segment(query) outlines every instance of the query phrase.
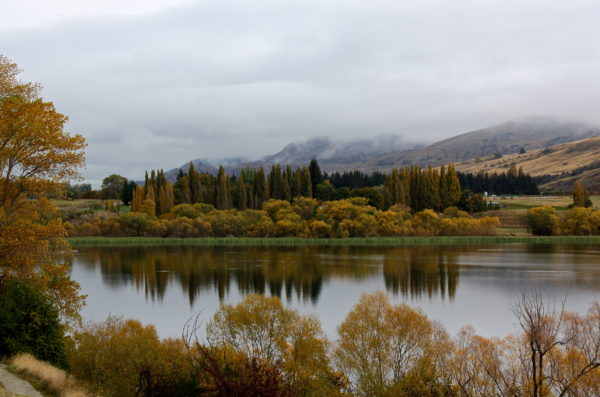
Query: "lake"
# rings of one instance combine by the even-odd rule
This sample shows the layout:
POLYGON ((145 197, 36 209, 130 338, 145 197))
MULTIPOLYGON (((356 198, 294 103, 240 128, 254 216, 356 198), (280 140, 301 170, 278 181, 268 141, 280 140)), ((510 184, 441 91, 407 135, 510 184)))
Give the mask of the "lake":
POLYGON ((432 319, 443 323, 452 335, 465 325, 472 324, 480 334, 503 336, 516 330, 516 324, 510 305, 525 291, 540 290, 557 305, 566 298, 566 309, 585 312, 592 302, 600 299, 600 247, 593 245, 552 244, 548 245, 498 244, 494 245, 386 247, 200 247, 196 246, 126 247, 78 247, 73 261, 72 278, 80 283, 83 293, 88 295, 86 307, 82 313, 85 320, 101 321, 113 314, 155 325, 161 337, 179 337, 186 320, 199 311, 203 319, 209 319, 222 302, 234 304, 250 293, 277 295, 287 304, 302 313, 316 313, 330 339, 335 339, 335 330, 363 293, 384 290, 393 302, 403 302, 420 309, 432 319))

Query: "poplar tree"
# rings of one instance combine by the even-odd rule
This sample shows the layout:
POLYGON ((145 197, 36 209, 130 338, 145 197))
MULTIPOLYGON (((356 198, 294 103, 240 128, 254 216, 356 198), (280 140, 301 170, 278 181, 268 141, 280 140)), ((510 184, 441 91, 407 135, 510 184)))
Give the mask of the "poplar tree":
POLYGON ((461 185, 455 169, 454 164, 450 163, 447 170, 446 177, 446 200, 445 205, 446 207, 458 205, 461 199, 462 193, 461 185))
POLYGON ((157 174, 156 179, 156 188, 157 192, 155 205, 157 216, 170 212, 174 205, 174 197, 173 188, 164 175, 164 171, 160 170, 157 174))
POLYGON ((384 207, 388 208, 396 204, 406 204, 405 198, 404 185, 399 172, 398 169, 393 169, 391 174, 385 176, 384 189, 384 207))
POLYGON ((439 186, 439 191, 441 206, 442 210, 449 206, 448 203, 448 182, 446 174, 446 169, 444 165, 441 165, 440 169, 439 186))
POLYGON ((201 197, 200 176, 196 171, 192 161, 190 163, 188 170, 188 178, 190 194, 190 200, 191 204, 201 202, 201 197))
POLYGON ((271 171, 268 178, 269 182, 269 187, 270 197, 276 199, 280 199, 278 200, 284 199, 284 193, 283 178, 281 170, 281 166, 278 164, 274 164, 271 169, 271 171))
POLYGON ((230 187, 229 176, 225 174, 224 167, 220 166, 218 172, 216 190, 216 196, 215 200, 216 208, 222 210, 231 209, 231 194, 230 187))
POLYGON ((301 193, 303 197, 312 198, 313 196, 313 186, 312 182, 311 175, 309 168, 304 167, 303 169, 302 167, 301 178, 301 193))
POLYGON ((290 192, 290 198, 291 196, 290 202, 294 197, 298 196, 297 186, 296 181, 296 176, 294 171, 291 165, 287 164, 285 172, 284 170, 284 178, 285 182, 289 188, 290 192))
POLYGON ((131 211, 134 212, 139 212, 143 211, 144 199, 145 201, 144 187, 140 186, 141 185, 136 185, 133 195, 133 198, 131 204, 131 211))
POLYGON ((253 198, 254 209, 261 209, 264 202, 269 199, 269 187, 266 180, 264 169, 261 167, 254 173, 253 194, 254 200, 253 198))
POLYGON ((577 180, 573 185, 572 195, 573 199, 573 205, 576 207, 590 207, 592 204, 588 192, 582 184, 577 180))

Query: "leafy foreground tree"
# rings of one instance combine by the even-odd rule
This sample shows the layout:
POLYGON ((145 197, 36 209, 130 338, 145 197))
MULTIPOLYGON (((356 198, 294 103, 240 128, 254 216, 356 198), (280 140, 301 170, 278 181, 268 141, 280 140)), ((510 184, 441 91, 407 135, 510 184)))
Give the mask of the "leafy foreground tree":
POLYGON ((464 328, 457 336, 448 369, 448 373, 455 384, 459 386, 462 396, 469 397, 497 396, 560 397, 566 396, 583 397, 600 395, 600 306, 597 302, 593 304, 586 315, 564 311, 564 303, 559 306, 548 305, 538 291, 530 294, 523 294, 512 307, 521 329, 521 333, 503 338, 486 338, 476 335, 471 327, 464 328))
POLYGON ((66 363, 64 336, 64 328, 60 323, 58 311, 41 291, 35 289, 26 283, 14 280, 9 280, 4 283, 0 296, 0 357, 6 357, 22 352, 28 352, 39 358, 63 367, 66 363))
POLYGON ((342 395, 345 383, 344 378, 332 370, 327 353, 328 343, 317 319, 312 316, 303 316, 294 310, 285 308, 278 298, 255 295, 250 295, 237 305, 223 305, 206 327, 206 343, 201 343, 197 335, 200 324, 197 320, 189 323, 184 334, 199 373, 203 373, 203 387, 210 395, 219 396, 239 395, 248 396, 331 396, 342 395))
POLYGON ((371 397, 388 396, 452 396, 457 395, 449 384, 444 383, 438 373, 444 359, 451 350, 451 342, 445 331, 431 321, 423 314, 404 305, 392 306, 384 292, 380 291, 373 294, 364 294, 338 329, 339 338, 334 355, 336 364, 351 380, 353 395, 371 397))
POLYGON ((47 197, 60 195, 67 180, 78 178, 77 169, 83 165, 85 141, 81 135, 70 135, 62 129, 68 118, 57 112, 51 102, 43 101, 38 95, 39 85, 21 82, 17 78, 19 71, 16 65, 0 55, 0 285, 10 279, 27 280, 42 290, 46 290, 58 307, 62 315, 75 317, 83 301, 77 292, 77 285, 69 280, 67 266, 55 266, 52 254, 66 249, 65 231, 59 218, 53 215, 54 209, 47 197))

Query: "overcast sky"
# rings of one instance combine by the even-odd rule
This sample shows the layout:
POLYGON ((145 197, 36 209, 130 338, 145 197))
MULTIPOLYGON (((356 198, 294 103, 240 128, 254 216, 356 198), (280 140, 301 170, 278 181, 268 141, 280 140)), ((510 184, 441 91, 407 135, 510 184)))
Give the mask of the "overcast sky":
POLYGON ((60 112, 70 116, 69 131, 83 134, 88 141, 86 179, 96 181, 113 172, 138 180, 148 168, 174 168, 192 158, 241 156, 253 158, 276 152, 287 143, 321 135, 344 140, 397 133, 409 141, 430 141, 528 115, 546 115, 596 123, 600 122, 600 2, 568 0, 471 0, 364 0, 204 0, 29 0, 20 2, 0 1, 0 52, 24 68, 23 79, 44 84, 43 97, 54 102, 60 112))

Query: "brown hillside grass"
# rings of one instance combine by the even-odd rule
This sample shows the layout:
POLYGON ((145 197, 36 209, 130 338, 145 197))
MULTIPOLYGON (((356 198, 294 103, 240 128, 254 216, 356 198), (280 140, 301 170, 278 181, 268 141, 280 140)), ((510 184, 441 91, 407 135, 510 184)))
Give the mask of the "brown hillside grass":
POLYGON ((544 191, 568 191, 575 181, 580 181, 589 189, 593 191, 600 190, 600 149, 600 137, 596 137, 557 145, 548 148, 532 150, 522 154, 515 154, 505 155, 498 159, 483 158, 469 160, 456 164, 456 170, 463 172, 475 173, 482 172, 506 172, 513 166, 522 167, 525 172, 534 176, 552 175, 557 179, 540 186, 544 191))
POLYGON ((564 173, 568 173, 597 161, 600 160, 600 137, 596 137, 563 144, 556 145, 546 149, 538 149, 529 151, 523 154, 515 154, 505 155, 498 159, 494 159, 478 162, 474 160, 465 161, 456 165, 457 170, 465 172, 507 172, 512 165, 523 168, 525 172, 534 176, 547 175, 560 175, 564 173))
POLYGON ((11 360, 12 366, 18 371, 39 380, 49 389, 56 393, 61 397, 84 397, 91 396, 75 383, 74 379, 69 376, 66 372, 55 367, 45 362, 38 360, 30 354, 19 354, 11 360))

